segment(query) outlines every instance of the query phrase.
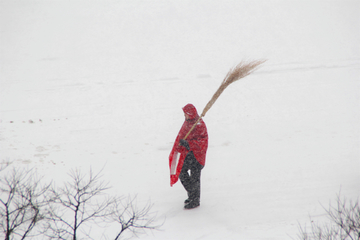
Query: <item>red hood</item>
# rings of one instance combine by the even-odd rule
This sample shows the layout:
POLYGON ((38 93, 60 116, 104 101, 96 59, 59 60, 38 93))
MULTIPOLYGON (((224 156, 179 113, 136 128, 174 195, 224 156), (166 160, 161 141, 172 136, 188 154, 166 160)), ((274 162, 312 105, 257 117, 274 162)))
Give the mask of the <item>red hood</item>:
POLYGON ((184 107, 183 108, 184 113, 188 114, 191 120, 196 119, 200 118, 199 117, 199 116, 195 107, 191 104, 188 104, 184 107))

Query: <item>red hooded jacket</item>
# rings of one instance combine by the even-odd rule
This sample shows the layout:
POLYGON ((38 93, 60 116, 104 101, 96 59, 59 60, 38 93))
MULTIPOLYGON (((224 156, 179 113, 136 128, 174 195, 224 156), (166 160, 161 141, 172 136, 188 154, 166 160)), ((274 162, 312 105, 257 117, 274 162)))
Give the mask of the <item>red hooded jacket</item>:
MULTIPOLYGON (((177 181, 183 165, 185 157, 189 151, 184 147, 179 145, 180 143, 180 139, 183 139, 188 132, 195 123, 198 120, 199 116, 195 107, 191 104, 187 104, 183 109, 184 113, 186 113, 190 118, 189 120, 185 120, 177 136, 175 141, 171 152, 169 156, 170 178, 170 185, 173 186, 177 181)), ((190 151, 193 151, 195 157, 200 164, 204 166, 205 164, 206 153, 208 145, 208 135, 206 126, 202 118, 197 124, 197 125, 189 135, 186 140, 189 142, 190 151)))

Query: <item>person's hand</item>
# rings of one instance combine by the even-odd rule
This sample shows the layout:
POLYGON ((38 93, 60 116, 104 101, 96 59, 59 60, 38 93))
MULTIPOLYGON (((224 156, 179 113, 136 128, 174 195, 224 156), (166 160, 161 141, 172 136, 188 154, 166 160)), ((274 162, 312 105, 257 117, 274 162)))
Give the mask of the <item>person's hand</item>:
POLYGON ((180 145, 184 147, 189 151, 190 149, 190 147, 187 141, 183 139, 180 139, 180 145))

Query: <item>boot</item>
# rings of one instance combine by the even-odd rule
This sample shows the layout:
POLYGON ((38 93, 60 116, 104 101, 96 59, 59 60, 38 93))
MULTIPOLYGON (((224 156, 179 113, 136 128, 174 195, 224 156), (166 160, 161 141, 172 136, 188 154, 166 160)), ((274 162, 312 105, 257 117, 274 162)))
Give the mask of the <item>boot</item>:
POLYGON ((200 206, 200 201, 198 200, 190 200, 190 202, 185 205, 184 208, 187 209, 192 209, 197 207, 200 206))

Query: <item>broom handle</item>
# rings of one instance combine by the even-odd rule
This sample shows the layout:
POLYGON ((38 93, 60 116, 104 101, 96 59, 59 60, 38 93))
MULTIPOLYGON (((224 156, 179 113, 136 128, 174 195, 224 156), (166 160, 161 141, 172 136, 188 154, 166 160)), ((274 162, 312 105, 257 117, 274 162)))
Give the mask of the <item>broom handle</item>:
POLYGON ((220 95, 224 89, 221 89, 221 86, 215 93, 211 100, 208 102, 201 115, 196 122, 188 132, 185 136, 184 139, 185 140, 195 127, 202 117, 204 117, 206 113, 212 106, 220 95))

